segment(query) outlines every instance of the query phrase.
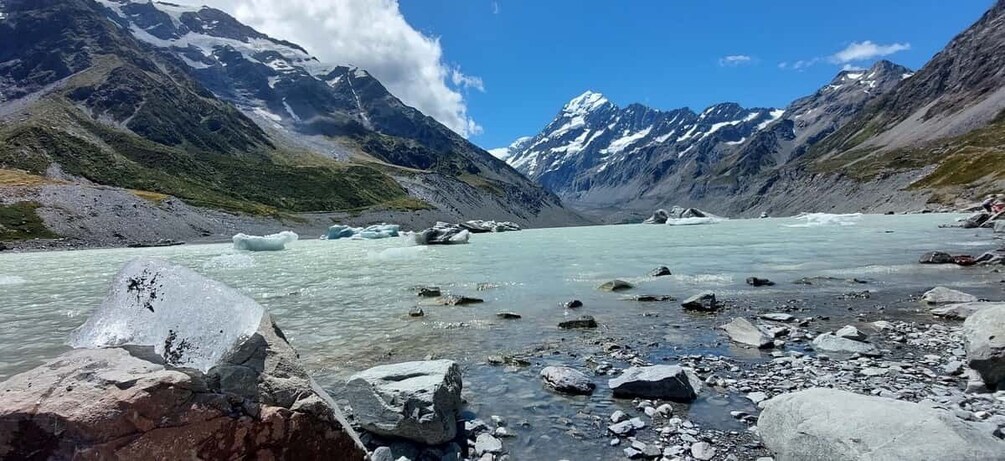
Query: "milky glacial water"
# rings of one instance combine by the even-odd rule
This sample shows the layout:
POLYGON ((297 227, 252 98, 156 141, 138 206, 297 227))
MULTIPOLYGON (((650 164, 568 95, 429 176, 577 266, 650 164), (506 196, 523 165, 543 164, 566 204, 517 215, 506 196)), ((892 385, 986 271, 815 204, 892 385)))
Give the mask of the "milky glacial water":
MULTIPOLYGON (((0 379, 31 368, 65 350, 65 338, 103 298, 107 284, 127 259, 143 256, 167 259, 226 283, 254 298, 270 311, 321 384, 338 395, 339 384, 349 374, 372 365, 428 357, 455 359, 463 365, 468 406, 482 419, 494 414, 529 423, 506 447, 521 460, 547 445, 554 458, 608 459, 621 453, 606 446, 602 430, 591 432, 571 415, 593 412, 603 417, 624 403, 612 400, 605 386, 607 377, 597 377, 598 391, 591 397, 563 397, 543 390, 536 375, 544 365, 563 363, 585 369, 584 357, 596 352, 587 347, 608 338, 652 339, 661 354, 704 353, 745 354, 756 360, 760 353, 731 348, 714 327, 729 319, 682 313, 678 303, 636 303, 595 288, 615 277, 637 284, 628 294, 663 294, 682 298, 709 289, 721 299, 755 309, 770 309, 785 300, 802 299, 839 320, 844 308, 828 302, 842 293, 869 289, 875 293, 863 309, 882 303, 891 307, 882 315, 916 315, 917 305, 902 300, 937 285, 953 286, 991 299, 1001 299, 1000 276, 983 269, 917 265, 918 256, 935 248, 973 256, 995 247, 989 230, 938 229, 959 216, 948 215, 866 216, 736 220, 693 226, 636 225, 530 230, 512 233, 475 235, 467 246, 414 247, 407 238, 372 241, 321 241, 305 235, 283 252, 256 253, 235 251, 230 244, 0 255, 0 379), (423 305, 425 318, 408 318, 407 311, 422 302, 411 289, 417 285, 435 285, 451 293, 483 298, 486 303, 463 307, 423 305), (523 370, 507 370, 485 364, 486 356, 521 352, 540 344, 561 352, 544 356, 523 370), (583 314, 595 316, 602 328, 587 332, 558 330, 557 322, 583 314), (795 285, 792 280, 816 276, 866 279, 868 284, 795 285), (772 288, 750 288, 743 282, 750 275, 778 281, 772 288), (653 279, 645 275, 659 265, 669 266, 674 275, 653 279), (560 305, 573 297, 586 305, 571 314, 560 305), (498 320, 494 314, 505 311, 523 315, 521 320, 498 320), (571 426, 587 434, 587 443, 569 434, 571 426), (477 292, 477 286, 486 282, 495 288, 477 292)), ((693 405, 694 417, 712 424, 734 425, 720 415, 736 406, 735 396, 710 396, 693 405)))

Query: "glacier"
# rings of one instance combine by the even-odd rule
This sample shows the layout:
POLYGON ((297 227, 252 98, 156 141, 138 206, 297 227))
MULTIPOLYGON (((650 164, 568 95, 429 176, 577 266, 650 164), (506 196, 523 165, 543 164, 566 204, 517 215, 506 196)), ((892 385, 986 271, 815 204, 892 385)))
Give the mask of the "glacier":
POLYGON ((283 231, 279 233, 263 236, 253 236, 240 233, 232 237, 234 249, 249 251, 280 251, 285 249, 285 246, 298 240, 298 235, 291 231, 283 231))
POLYGON ((115 277, 106 296, 98 308, 93 310, 85 323, 71 334, 67 344, 75 348, 104 348, 130 345, 149 346, 171 366, 195 368, 205 372, 221 361, 234 348, 257 331, 265 309, 251 299, 230 287, 205 277, 189 269, 156 259, 141 258, 128 262, 115 277))

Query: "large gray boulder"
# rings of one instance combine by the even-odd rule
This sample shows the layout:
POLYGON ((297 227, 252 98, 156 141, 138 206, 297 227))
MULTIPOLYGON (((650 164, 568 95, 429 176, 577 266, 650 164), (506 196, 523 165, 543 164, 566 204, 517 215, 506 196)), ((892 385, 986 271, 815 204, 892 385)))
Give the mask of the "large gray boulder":
POLYGON ((595 384, 584 374, 570 367, 556 366, 548 366, 541 371, 540 376, 547 386, 558 392, 577 395, 584 395, 591 394, 595 388, 595 384))
POLYGON ((719 306, 718 302, 714 293, 710 292, 703 292, 685 299, 681 304, 685 310, 696 311, 711 312, 717 310, 719 306))
POLYGON ((981 309, 966 319, 964 323, 963 331, 967 352, 968 366, 978 372, 988 388, 992 389, 1005 386, 1005 305, 997 305, 993 307, 981 309))
POLYGON ((986 308, 992 307, 1005 306, 1005 303, 979 302, 952 304, 934 308, 929 311, 933 316, 956 320, 965 320, 975 313, 986 308))
POLYGON ((758 431, 765 446, 773 452, 777 461, 832 460, 853 461, 996 460, 1005 459, 1005 442, 996 438, 983 428, 964 421, 949 412, 904 401, 862 395, 833 389, 814 388, 776 397, 766 402, 758 422, 758 431))
POLYGON ((364 460, 368 453, 331 398, 310 378, 282 332, 262 308, 230 288, 182 268, 152 259, 130 262, 115 281, 108 296, 75 337, 94 347, 71 350, 39 367, 0 383, 0 459, 330 459, 364 460), (175 332, 161 348, 147 343, 169 329, 175 332), (257 315, 249 332, 243 329, 250 315, 257 315), (219 336, 201 340, 200 331, 214 332, 219 336), (179 314, 203 310, 190 320, 179 314), (242 333, 234 335, 230 328, 239 328, 242 333))
POLYGON ((773 339, 769 337, 749 321, 744 318, 735 318, 729 323, 720 327, 724 329, 732 341, 742 344, 759 348, 769 348, 773 346, 773 339))
POLYGON ((681 402, 689 402, 694 400, 701 389, 701 381, 691 370, 675 365, 655 365, 642 367, 632 367, 624 371, 619 377, 609 380, 608 384, 616 397, 636 397, 671 400, 681 402))
POLYGON ((923 294, 922 301, 930 305, 937 305, 963 303, 978 302, 978 297, 959 291, 944 287, 936 287, 923 294))
POLYGON ((819 351, 845 353, 851 354, 856 353, 868 356, 877 356, 881 355, 880 351, 872 344, 863 341, 855 340, 839 336, 833 333, 829 332, 817 336, 812 342, 814 349, 819 351))
POLYGON ((448 360, 410 362, 378 366, 355 374, 349 378, 345 391, 345 395, 351 406, 356 420, 362 428, 375 434, 402 438, 430 445, 435 445, 448 442, 456 436, 457 417, 462 405, 461 394, 462 386, 461 373, 457 363, 448 360))

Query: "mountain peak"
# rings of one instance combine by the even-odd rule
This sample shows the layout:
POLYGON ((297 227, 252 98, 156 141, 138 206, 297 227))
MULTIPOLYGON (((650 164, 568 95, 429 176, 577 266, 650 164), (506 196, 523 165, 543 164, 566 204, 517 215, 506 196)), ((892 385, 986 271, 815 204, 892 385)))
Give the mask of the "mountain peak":
POLYGON ((589 90, 574 98, 563 107, 563 112, 572 115, 582 115, 590 112, 610 103, 608 99, 603 94, 589 90))

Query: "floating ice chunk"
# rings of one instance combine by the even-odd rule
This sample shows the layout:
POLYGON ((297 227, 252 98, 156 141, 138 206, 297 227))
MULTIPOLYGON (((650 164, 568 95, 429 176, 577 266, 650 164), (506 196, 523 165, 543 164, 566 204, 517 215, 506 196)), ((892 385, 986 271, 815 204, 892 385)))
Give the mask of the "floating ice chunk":
POLYGON ((155 259, 136 259, 126 264, 116 276, 102 304, 91 313, 87 321, 70 335, 69 345, 75 348, 98 348, 131 345, 151 346, 168 364, 199 369, 205 372, 215 365, 233 348, 256 332, 265 309, 254 301, 226 285, 204 277, 186 268, 155 259))
POLYGON ((397 247, 387 248, 379 252, 370 253, 367 257, 374 260, 387 261, 398 261, 417 258, 425 251, 429 248, 425 246, 405 246, 403 247, 397 247))
POLYGON ((714 224, 724 220, 724 218, 712 217, 693 217, 689 218, 668 219, 665 225, 674 226, 684 226, 697 225, 714 224))
POLYGON ((787 225, 785 227, 798 228, 829 226, 847 226, 856 225, 862 217, 862 213, 846 214, 812 213, 805 213, 796 217, 796 219, 804 220, 804 223, 787 225))
POLYGON ((18 285, 26 283, 28 281, 24 278, 19 276, 5 275, 0 275, 0 286, 9 285, 18 285))
POLYGON ((337 225, 331 226, 326 234, 321 236, 321 240, 333 240, 349 238, 354 239, 381 239, 395 237, 399 237, 400 226, 392 224, 380 224, 371 226, 364 228, 358 228, 342 225, 337 225))
POLYGON ((291 231, 284 231, 279 233, 263 236, 251 236, 241 233, 233 236, 233 240, 234 248, 238 250, 257 251, 277 251, 284 250, 286 245, 295 241, 298 239, 298 235, 291 231))
POLYGON ((423 245, 461 244, 468 243, 470 236, 470 232, 460 226, 441 222, 438 222, 434 227, 414 234, 414 239, 417 245, 423 245))

